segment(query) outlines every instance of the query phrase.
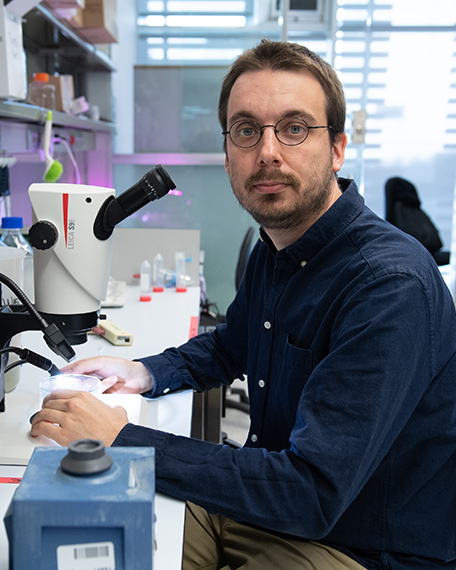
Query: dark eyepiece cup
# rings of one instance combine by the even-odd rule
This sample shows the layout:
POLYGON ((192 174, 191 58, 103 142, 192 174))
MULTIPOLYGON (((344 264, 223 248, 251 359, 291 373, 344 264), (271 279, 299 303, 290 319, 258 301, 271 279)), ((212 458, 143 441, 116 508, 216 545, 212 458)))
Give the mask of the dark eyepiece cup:
POLYGON ((149 171, 135 184, 116 198, 110 196, 101 207, 94 222, 94 234, 98 239, 103 240, 108 239, 111 235, 115 226, 126 218, 131 215, 150 202, 165 196, 172 189, 176 187, 173 181, 167 172, 160 164, 149 171))

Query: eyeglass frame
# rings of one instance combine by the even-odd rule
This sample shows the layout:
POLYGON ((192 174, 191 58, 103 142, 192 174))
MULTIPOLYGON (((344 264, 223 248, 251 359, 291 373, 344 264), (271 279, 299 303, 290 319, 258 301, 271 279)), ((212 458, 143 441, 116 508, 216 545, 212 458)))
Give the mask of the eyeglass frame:
POLYGON ((298 146, 306 141, 309 135, 311 129, 319 129, 326 128, 330 130, 332 129, 332 125, 314 126, 309 126, 305 120, 298 117, 295 117, 307 127, 307 133, 304 139, 297 143, 291 144, 285 143, 278 138, 277 132, 277 125, 284 120, 290 119, 293 117, 284 117, 275 124, 276 125, 268 124, 262 126, 257 122, 252 119, 247 118, 243 118, 238 120, 233 123, 227 131, 222 131, 223 136, 229 135, 230 139, 234 145, 240 148, 247 149, 255 147, 261 140, 265 128, 270 127, 274 129, 274 133, 276 138, 279 142, 285 146, 298 146), (234 142, 233 138, 231 136, 231 131, 234 126, 243 121, 249 122, 256 124, 260 130, 261 134, 257 142, 252 145, 248 146, 241 146, 234 142))

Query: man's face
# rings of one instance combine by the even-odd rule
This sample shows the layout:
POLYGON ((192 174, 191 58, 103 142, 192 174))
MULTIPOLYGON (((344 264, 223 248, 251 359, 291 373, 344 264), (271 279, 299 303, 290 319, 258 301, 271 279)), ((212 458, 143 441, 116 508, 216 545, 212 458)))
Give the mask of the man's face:
MULTIPOLYGON (((342 135, 331 145, 328 129, 310 129, 307 140, 296 146, 286 146, 278 141, 272 128, 265 128, 260 142, 252 148, 238 148, 227 135, 225 165, 234 193, 242 206, 266 229, 284 230, 299 227, 304 231, 319 218, 340 195, 334 174, 343 164, 346 137, 342 135)), ((260 125, 274 125, 283 118, 291 115, 305 120, 309 126, 327 125, 324 92, 319 82, 307 71, 263 71, 243 73, 234 83, 228 103, 227 131, 235 121, 245 118, 253 119, 260 125)))

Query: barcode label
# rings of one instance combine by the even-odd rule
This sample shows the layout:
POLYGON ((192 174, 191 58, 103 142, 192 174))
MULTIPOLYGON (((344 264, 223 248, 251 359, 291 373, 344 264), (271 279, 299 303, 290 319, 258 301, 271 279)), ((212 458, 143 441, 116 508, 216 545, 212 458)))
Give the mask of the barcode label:
POLYGON ((62 545, 57 548, 57 570, 115 570, 114 546, 112 542, 101 542, 99 543, 76 544, 70 545, 62 545))
POLYGON ((75 560, 83 558, 94 558, 105 557, 109 556, 109 550, 108 546, 90 546, 88 547, 80 547, 74 548, 74 558, 75 560))

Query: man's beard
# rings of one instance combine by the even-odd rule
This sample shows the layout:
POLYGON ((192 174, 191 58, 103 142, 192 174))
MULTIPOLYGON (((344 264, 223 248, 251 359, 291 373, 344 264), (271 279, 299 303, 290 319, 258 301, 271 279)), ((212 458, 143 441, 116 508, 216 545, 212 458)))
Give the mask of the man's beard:
POLYGON ((255 221, 265 229, 284 230, 311 223, 326 211, 334 180, 334 173, 329 162, 321 170, 321 164, 318 170, 308 173, 309 180, 304 187, 296 176, 278 171, 258 172, 248 177, 241 192, 235 186, 231 180, 233 190, 241 206, 252 216, 255 221), (292 188, 295 198, 290 204, 290 199, 286 205, 282 204, 283 198, 282 193, 275 193, 259 195, 253 187, 256 183, 270 181, 287 184, 292 188))

